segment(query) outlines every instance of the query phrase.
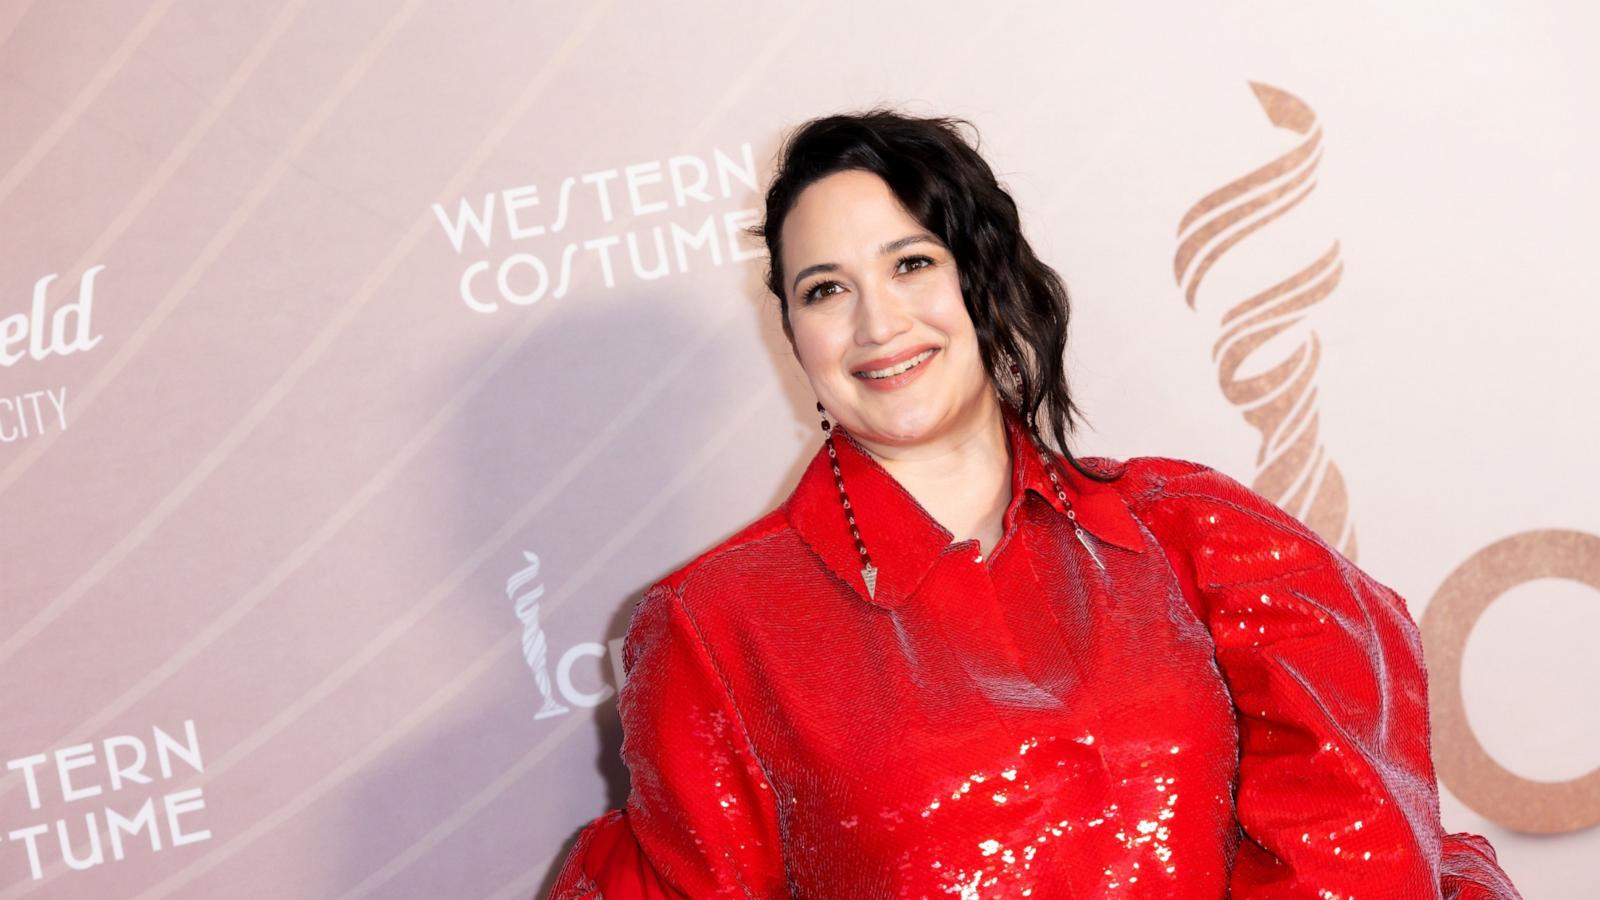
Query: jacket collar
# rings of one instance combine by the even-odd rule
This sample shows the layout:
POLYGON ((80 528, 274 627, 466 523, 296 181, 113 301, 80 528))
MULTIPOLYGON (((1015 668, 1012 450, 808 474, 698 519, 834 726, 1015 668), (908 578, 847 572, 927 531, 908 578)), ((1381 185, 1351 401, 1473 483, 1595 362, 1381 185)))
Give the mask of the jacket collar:
MULTIPOLYGON (((830 569, 864 599, 884 608, 896 608, 910 597, 954 538, 841 426, 835 425, 837 462, 859 530, 878 571, 874 596, 869 597, 863 578, 861 562, 835 482, 825 440, 782 508, 793 527, 830 569)), ((1058 476, 1076 514, 1077 522, 1097 539, 1133 552, 1144 552, 1144 535, 1116 487, 1083 477, 1058 456, 1058 476)), ((1058 514, 1064 515, 1067 507, 1058 497, 1032 441, 1016 412, 1002 404, 1012 466, 1012 498, 1004 514, 1004 527, 1009 534, 1028 491, 1038 495, 1058 514)))

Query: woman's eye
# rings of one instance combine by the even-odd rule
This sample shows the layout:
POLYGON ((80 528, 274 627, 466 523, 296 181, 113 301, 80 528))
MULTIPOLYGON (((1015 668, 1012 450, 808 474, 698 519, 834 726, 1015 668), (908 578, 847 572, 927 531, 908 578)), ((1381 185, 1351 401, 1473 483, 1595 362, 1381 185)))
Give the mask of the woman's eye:
POLYGON ((813 285, 802 294, 801 299, 803 304, 810 304, 819 298, 821 290, 829 286, 838 286, 838 282, 828 281, 824 281, 813 285))
MULTIPOLYGON (((800 302, 807 305, 836 292, 825 289, 840 287, 839 283, 835 281, 823 281, 812 286, 800 295, 800 302)), ((934 265, 935 261, 931 258, 924 255, 914 255, 901 258, 898 262, 897 269, 910 265, 911 270, 926 268, 934 265)))

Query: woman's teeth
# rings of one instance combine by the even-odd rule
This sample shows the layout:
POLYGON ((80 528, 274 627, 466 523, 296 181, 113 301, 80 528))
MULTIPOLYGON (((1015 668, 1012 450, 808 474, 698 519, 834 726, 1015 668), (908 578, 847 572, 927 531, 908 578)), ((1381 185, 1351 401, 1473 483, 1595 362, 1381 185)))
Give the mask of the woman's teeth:
POLYGON ((919 365, 933 355, 936 348, 931 348, 896 365, 876 370, 863 370, 857 373, 862 377, 873 379, 880 379, 892 377, 905 372, 919 365))

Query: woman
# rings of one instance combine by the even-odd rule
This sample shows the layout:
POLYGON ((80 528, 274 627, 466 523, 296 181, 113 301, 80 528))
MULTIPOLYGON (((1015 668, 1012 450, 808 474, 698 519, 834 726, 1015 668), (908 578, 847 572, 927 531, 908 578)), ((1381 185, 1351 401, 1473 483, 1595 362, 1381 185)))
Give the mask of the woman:
POLYGON ((1421 644, 1403 601, 1270 501, 1208 466, 1173 458, 1077 459, 1065 448, 1075 420, 1063 364, 1069 309, 1062 283, 1023 240, 1014 203, 951 119, 922 119, 879 110, 810 121, 786 143, 761 224, 785 331, 818 400, 825 440, 787 502, 652 588, 636 606, 624 644, 623 757, 632 775, 629 800, 583 829, 552 892, 557 899, 650 897, 1035 897, 1505 898, 1518 896, 1482 837, 1442 833, 1431 758, 1421 644))

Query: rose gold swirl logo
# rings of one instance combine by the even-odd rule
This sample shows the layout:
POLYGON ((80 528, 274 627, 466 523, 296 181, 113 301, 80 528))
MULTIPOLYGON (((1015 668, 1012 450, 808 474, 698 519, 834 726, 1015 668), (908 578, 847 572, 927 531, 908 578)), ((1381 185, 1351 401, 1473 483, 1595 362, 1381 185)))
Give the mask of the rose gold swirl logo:
MULTIPOLYGON (((1315 331, 1305 324, 1308 311, 1336 288, 1342 269, 1337 241, 1319 258, 1271 286, 1227 308, 1220 321, 1222 331, 1213 348, 1222 393, 1261 434, 1253 487, 1305 522, 1354 561, 1357 556, 1356 540, 1342 476, 1318 440, 1315 379, 1321 349, 1315 331), (1291 351, 1272 361, 1261 373, 1240 378, 1239 371, 1269 340, 1298 326, 1303 336, 1291 351)), ((1179 246, 1174 259, 1174 274, 1192 310, 1201 286, 1212 267, 1242 241, 1300 204, 1315 187, 1314 177, 1321 154, 1322 131, 1311 108, 1298 97, 1266 84, 1250 83, 1271 124, 1302 136, 1297 145, 1272 161, 1206 195, 1186 212, 1178 228, 1179 246)))
MULTIPOLYGON (((1600 535, 1550 528, 1515 534, 1479 550, 1446 578, 1419 622, 1429 674, 1433 748, 1438 778, 1462 802, 1499 825, 1530 833, 1570 832, 1600 824, 1600 768, 1563 782, 1537 782, 1512 773, 1490 757, 1473 731, 1463 702, 1461 679, 1462 656, 1473 628, 1493 601, 1520 584, 1546 577, 1571 579, 1600 591, 1600 535)), ((1294 514, 1355 561, 1356 545, 1343 479, 1319 443, 1314 379, 1321 352, 1316 332, 1306 324, 1308 310, 1335 290, 1342 271, 1337 240, 1318 259, 1225 310, 1213 352, 1222 392, 1261 435, 1254 488, 1294 514), (1274 338, 1299 326, 1302 339, 1257 375, 1239 377, 1242 365, 1274 338)), ((1250 85, 1272 125, 1302 137, 1289 151, 1201 198, 1180 221, 1173 273, 1191 310, 1209 271, 1239 243, 1297 206, 1313 191, 1323 135, 1314 111, 1298 96, 1254 81, 1250 85)))

